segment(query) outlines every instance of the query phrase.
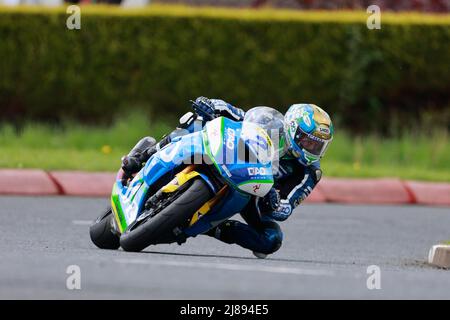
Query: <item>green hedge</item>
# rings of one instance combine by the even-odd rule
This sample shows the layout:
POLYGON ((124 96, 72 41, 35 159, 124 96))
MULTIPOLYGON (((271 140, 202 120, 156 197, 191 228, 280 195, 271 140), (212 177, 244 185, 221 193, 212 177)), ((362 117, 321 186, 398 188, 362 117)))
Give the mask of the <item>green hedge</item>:
POLYGON ((189 108, 186 101, 200 95, 222 98, 245 108, 256 105, 278 106, 283 112, 293 102, 313 102, 324 107, 340 123, 357 130, 377 130, 392 131, 392 127, 415 124, 424 115, 440 115, 431 119, 448 126, 450 109, 450 15, 387 14, 382 16, 382 30, 370 30, 366 28, 367 13, 297 13, 286 11, 213 10, 165 6, 153 6, 144 10, 126 10, 104 7, 82 7, 81 30, 71 31, 65 28, 67 16, 65 9, 19 8, 0 8, 0 120, 49 119, 74 118, 89 122, 106 121, 129 108, 142 108, 158 114, 177 114, 189 108))

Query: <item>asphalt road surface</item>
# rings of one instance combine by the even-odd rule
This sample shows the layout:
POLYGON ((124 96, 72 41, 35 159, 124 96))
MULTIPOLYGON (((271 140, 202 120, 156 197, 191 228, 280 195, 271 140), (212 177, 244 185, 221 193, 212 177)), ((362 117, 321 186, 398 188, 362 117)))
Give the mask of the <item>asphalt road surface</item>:
POLYGON ((281 223, 285 238, 281 250, 264 260, 256 259, 251 253, 235 245, 227 245, 206 236, 197 236, 180 247, 176 244, 153 246, 140 253, 130 253, 98 249, 91 243, 88 232, 89 224, 108 204, 108 199, 91 199, 64 197, 0 197, 0 299, 239 299, 432 299, 450 299, 450 272, 425 265, 428 251, 433 244, 450 238, 450 210, 446 208, 435 208, 415 206, 357 206, 335 205, 305 205, 298 209, 288 221, 281 223), (67 268, 73 264, 80 268, 80 289, 68 290, 67 285, 67 268), (378 273, 367 273, 370 265, 379 266, 379 282, 373 279, 378 273), (379 283, 381 288, 369 290, 367 284, 369 276, 372 287, 379 283))

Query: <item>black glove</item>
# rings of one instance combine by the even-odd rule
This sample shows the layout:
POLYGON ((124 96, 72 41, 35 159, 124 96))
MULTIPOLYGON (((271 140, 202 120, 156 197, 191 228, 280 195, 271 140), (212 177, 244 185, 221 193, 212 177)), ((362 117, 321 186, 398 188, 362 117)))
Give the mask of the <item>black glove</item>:
POLYGON ((275 188, 272 188, 267 195, 262 198, 259 199, 258 203, 258 207, 262 215, 267 214, 272 212, 276 210, 279 206, 281 201, 280 196, 278 192, 275 188))

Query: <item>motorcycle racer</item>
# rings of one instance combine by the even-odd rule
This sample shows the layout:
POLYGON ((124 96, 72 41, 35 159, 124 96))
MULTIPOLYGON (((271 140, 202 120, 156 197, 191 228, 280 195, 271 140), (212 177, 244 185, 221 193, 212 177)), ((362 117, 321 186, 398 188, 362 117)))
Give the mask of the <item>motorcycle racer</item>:
MULTIPOLYGON (((284 117, 285 135, 284 140, 286 152, 280 157, 273 187, 264 198, 258 198, 248 204, 240 213, 246 223, 230 219, 209 230, 206 234, 228 244, 237 244, 252 251, 259 258, 264 258, 278 250, 282 246, 283 234, 277 222, 286 220, 297 206, 307 198, 321 178, 320 160, 324 155, 334 135, 333 125, 329 116, 324 110, 313 104, 293 104, 288 110, 284 117)), ((140 170, 147 160, 157 151, 169 143, 173 138, 196 130, 194 123, 195 116, 190 112, 180 118, 180 126, 158 143, 151 137, 142 138, 128 155, 122 158, 122 168, 128 177, 140 170)), ((222 100, 199 97, 193 102, 198 110, 202 111, 204 123, 222 115, 235 121, 243 121, 245 115, 244 111, 222 100)))

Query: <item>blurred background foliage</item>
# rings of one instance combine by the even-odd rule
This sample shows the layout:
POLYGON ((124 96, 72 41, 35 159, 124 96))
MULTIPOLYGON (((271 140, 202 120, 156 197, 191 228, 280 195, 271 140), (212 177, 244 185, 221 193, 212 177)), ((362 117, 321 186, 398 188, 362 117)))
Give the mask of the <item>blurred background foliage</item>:
POLYGON ((364 11, 297 11, 265 8, 254 10, 153 5, 145 8, 128 9, 106 6, 82 6, 82 30, 70 31, 65 27, 67 15, 64 8, 20 7, 0 7, 0 167, 34 167, 50 169, 115 170, 120 165, 120 158, 144 135, 162 136, 177 124, 177 118, 190 109, 189 100, 201 95, 222 99, 245 109, 260 105, 272 106, 283 112, 292 104, 302 102, 318 104, 330 113, 336 127, 336 136, 323 163, 325 174, 333 176, 396 176, 404 178, 450 181, 450 151, 448 140, 450 113, 450 14, 382 13, 382 30, 368 30, 366 24, 368 14, 364 11))
MULTIPOLYGON (((12 125, 3 125, 0 129, 0 167, 17 168, 41 168, 51 170, 61 170, 72 169, 94 171, 116 171, 120 166, 120 158, 129 151, 142 136, 151 135, 158 139, 173 129, 176 121, 149 120, 136 112, 117 119, 110 126, 86 125, 70 121, 54 125, 39 123, 28 123, 18 130, 12 125)), ((417 132, 387 139, 373 134, 362 137, 356 137, 341 131, 335 137, 322 163, 322 167, 326 176, 349 177, 379 177, 383 176, 410 179, 437 181, 450 181, 450 154, 448 131, 435 131, 432 135, 417 132)))
POLYGON ((147 9, 83 8, 81 31, 69 31, 64 27, 67 16, 62 9, 0 9, 0 90, 1 120, 19 123, 29 120, 60 121, 67 118, 87 123, 109 123, 117 114, 136 109, 168 116, 186 111, 188 100, 200 95, 221 98, 245 109, 258 105, 274 106, 284 112, 292 103, 305 102, 316 103, 328 111, 340 127, 361 134, 369 132, 391 134, 417 127, 448 127, 450 116, 450 75, 448 71, 450 47, 450 15, 442 16, 394 14, 384 16, 381 30, 367 30, 365 12, 307 13, 294 11, 213 9, 161 6, 152 6, 147 9))

